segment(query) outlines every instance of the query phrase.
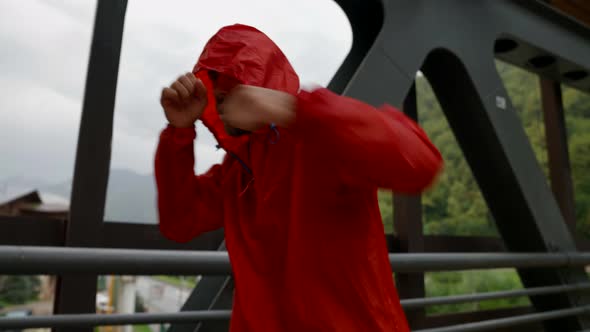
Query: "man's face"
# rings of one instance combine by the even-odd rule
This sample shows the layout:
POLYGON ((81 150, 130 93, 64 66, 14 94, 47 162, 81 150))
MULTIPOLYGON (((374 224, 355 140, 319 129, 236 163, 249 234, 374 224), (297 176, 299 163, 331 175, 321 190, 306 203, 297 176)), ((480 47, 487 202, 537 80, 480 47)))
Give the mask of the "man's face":
MULTIPOLYGON (((240 83, 238 81, 231 77, 215 73, 212 76, 214 84, 214 92, 216 104, 216 108, 219 114, 223 114, 223 103, 227 95, 233 87, 240 83)), ((224 122, 224 128, 227 133, 231 136, 241 136, 250 132, 237 128, 231 126, 224 122)))

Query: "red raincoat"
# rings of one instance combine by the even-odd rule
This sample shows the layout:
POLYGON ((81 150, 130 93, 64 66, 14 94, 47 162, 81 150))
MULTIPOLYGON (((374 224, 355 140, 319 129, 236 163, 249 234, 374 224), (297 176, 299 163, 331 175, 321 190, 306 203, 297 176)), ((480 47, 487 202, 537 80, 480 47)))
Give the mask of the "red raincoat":
POLYGON ((226 135, 216 112, 214 99, 210 99, 202 119, 227 153, 223 162, 202 175, 194 176, 193 141, 196 135, 194 128, 177 129, 169 126, 162 132, 155 159, 160 229, 166 237, 179 242, 188 241, 202 233, 224 227, 227 248, 235 277, 235 293, 231 326, 233 332, 300 331, 409 331, 393 281, 377 198, 377 187, 404 193, 418 193, 431 184, 442 165, 441 156, 422 130, 414 122, 392 107, 386 106, 379 110, 353 99, 337 95, 323 88, 312 92, 300 91, 298 78, 285 56, 269 38, 256 29, 242 25, 233 25, 222 29, 207 43, 194 71, 212 91, 206 71, 212 70, 231 76, 246 84, 285 91, 297 97, 295 124, 288 128, 268 127, 246 136, 237 138, 226 135))

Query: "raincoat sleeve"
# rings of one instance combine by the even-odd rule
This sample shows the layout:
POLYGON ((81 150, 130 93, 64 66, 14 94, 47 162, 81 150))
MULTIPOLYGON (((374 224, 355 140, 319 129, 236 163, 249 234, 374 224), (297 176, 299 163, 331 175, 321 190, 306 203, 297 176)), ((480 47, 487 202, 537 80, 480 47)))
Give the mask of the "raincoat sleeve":
POLYGON ((422 129, 412 120, 396 109, 387 105, 378 109, 357 100, 335 94, 326 89, 318 89, 312 92, 302 91, 298 94, 295 125, 295 131, 302 140, 308 142, 307 148, 319 150, 318 154, 336 160, 345 179, 355 183, 372 185, 402 193, 414 194, 423 191, 433 182, 443 163, 441 155, 422 129))
POLYGON ((160 231, 165 237, 178 242, 187 242, 204 232, 211 231, 223 226, 223 207, 221 191, 222 165, 215 165, 206 173, 198 176, 194 175, 194 157, 193 142, 196 136, 195 128, 175 128, 169 125, 161 134, 155 157, 155 174, 158 198, 159 225, 160 231))

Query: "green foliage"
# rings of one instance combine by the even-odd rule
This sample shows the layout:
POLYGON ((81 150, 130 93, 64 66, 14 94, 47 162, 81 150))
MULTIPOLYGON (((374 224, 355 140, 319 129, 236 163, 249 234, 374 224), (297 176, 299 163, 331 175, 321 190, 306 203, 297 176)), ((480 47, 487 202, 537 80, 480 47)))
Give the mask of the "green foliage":
MULTIPOLYGON (((586 131, 572 136, 569 144, 571 160, 571 166, 574 180, 574 184, 576 207, 577 231, 587 237, 590 237, 590 173, 587 172, 590 168, 590 131, 586 131)), ((589 121, 586 118, 583 122, 589 121)))
POLYGON ((0 301, 5 305, 10 305, 23 304, 38 298, 40 284, 40 280, 38 276, 21 276, 9 275, 7 276, 0 276, 0 301))
MULTIPOLYGON (((514 269, 498 269, 494 270, 469 271, 459 272, 447 272, 425 273, 425 279, 426 293, 427 297, 446 296, 461 294, 480 293, 505 290, 521 289, 522 285, 518 276, 514 269)), ((525 297, 509 298, 470 303, 465 303, 449 305, 433 306, 427 308, 427 314, 440 314, 469 311, 493 309, 498 308, 530 305, 529 300, 525 297)))
POLYGON ((134 325, 133 327, 133 331, 136 332, 152 332, 152 331, 148 325, 134 325))
POLYGON ((378 190, 378 200, 382 218, 385 232, 387 234, 394 234, 393 221, 393 200, 392 193, 388 191, 382 190, 378 190))

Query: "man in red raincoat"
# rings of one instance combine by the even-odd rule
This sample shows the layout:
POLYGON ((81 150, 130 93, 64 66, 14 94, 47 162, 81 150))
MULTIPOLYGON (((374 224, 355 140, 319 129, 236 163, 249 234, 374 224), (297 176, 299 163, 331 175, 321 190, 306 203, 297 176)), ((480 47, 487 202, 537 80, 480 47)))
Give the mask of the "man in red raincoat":
POLYGON ((186 242, 203 233, 224 227, 226 244, 235 277, 235 293, 231 326, 232 332, 300 331, 409 331, 393 281, 377 198, 377 188, 385 188, 402 193, 419 193, 431 184, 442 166, 441 155, 417 124, 389 105, 378 109, 353 99, 337 95, 326 89, 300 92, 298 77, 282 52, 266 35, 252 27, 234 24, 223 28, 209 40, 192 73, 182 76, 162 92, 161 102, 169 123, 161 134, 155 160, 155 170, 161 233, 174 241, 186 242), (200 118, 227 153, 224 160, 204 174, 195 177, 193 143, 196 136, 194 124, 200 118))

